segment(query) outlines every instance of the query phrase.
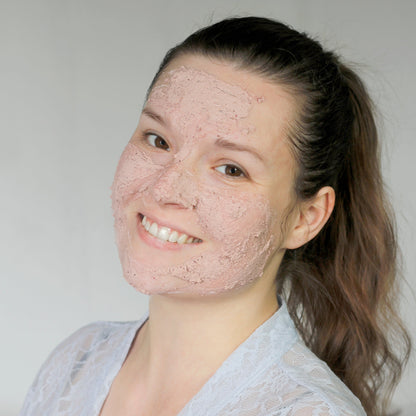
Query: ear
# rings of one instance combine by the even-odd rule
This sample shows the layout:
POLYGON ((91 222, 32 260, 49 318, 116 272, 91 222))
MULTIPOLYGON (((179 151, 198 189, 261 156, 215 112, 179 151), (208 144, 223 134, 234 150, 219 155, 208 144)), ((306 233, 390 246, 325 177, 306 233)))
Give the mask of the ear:
POLYGON ((335 190, 331 187, 327 186, 320 189, 320 190, 313 199, 307 201, 300 206, 291 222, 291 227, 285 240, 285 247, 288 249, 295 249, 305 244, 316 236, 328 220, 333 210, 335 202, 335 190))

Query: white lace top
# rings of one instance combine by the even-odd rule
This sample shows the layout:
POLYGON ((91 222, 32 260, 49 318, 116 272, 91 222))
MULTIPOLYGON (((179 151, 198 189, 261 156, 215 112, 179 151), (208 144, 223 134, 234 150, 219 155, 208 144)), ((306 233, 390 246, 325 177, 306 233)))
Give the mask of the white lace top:
MULTIPOLYGON (((302 342, 287 311, 287 307, 283 304, 276 313, 252 333, 225 361, 201 389, 181 411, 179 416, 220 416, 361 416, 365 413, 359 401, 332 372, 327 365, 316 357, 302 342)), ((98 416, 113 380, 122 366, 136 333, 148 317, 136 322, 97 322, 81 328, 59 345, 51 354, 40 370, 26 397, 20 416, 98 416)))

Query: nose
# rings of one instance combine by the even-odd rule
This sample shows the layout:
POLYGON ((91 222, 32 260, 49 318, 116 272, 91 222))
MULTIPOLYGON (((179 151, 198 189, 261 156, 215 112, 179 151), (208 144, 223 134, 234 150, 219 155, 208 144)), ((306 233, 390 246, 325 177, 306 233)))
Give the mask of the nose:
POLYGON ((166 205, 172 205, 179 208, 192 209, 196 207, 197 203, 197 189, 195 176, 183 166, 181 162, 176 162, 164 168, 163 172, 156 178, 152 188, 152 193, 153 197, 159 204, 166 205))

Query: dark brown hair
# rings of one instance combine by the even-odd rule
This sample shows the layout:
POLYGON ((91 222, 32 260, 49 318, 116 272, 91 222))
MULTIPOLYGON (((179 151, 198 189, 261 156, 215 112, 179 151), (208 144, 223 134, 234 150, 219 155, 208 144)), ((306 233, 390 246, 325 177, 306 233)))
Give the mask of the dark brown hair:
POLYGON ((381 175, 378 139, 371 101, 360 78, 333 53, 324 50, 319 43, 279 22, 259 17, 244 17, 227 19, 197 31, 167 53, 150 87, 149 92, 161 73, 172 60, 182 54, 197 54, 226 61, 238 68, 250 71, 289 89, 297 99, 298 115, 290 127, 290 142, 298 167, 295 189, 298 200, 310 199, 324 186, 332 186, 336 193, 335 208, 329 220, 317 237, 298 249, 286 251, 276 279, 278 293, 285 294, 290 313, 305 342, 318 357, 325 361, 361 401, 369 416, 386 415, 390 396, 399 379, 410 350, 410 339, 396 311, 398 289, 396 264, 397 244, 393 219, 385 194, 381 175))

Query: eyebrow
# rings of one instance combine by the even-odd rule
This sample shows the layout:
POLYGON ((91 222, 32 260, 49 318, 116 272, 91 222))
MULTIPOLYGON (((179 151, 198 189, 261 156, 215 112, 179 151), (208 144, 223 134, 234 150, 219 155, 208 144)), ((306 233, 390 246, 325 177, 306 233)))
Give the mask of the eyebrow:
MULTIPOLYGON (((223 138, 220 138, 215 141, 215 146, 236 151, 241 151, 249 153, 259 160, 263 163, 265 163, 263 156, 254 148, 249 146, 237 143, 227 140, 223 138)), ((142 114, 143 114, 149 117, 164 126, 167 126, 168 123, 163 119, 164 118, 150 109, 151 108, 146 107, 142 109, 142 114)))
POLYGON ((216 140, 215 145, 219 146, 220 147, 232 150, 239 151, 247 152, 251 154, 263 163, 266 163, 263 157, 260 153, 259 154, 255 148, 245 145, 229 141, 225 139, 221 138, 220 138, 216 140))
POLYGON ((167 122, 159 115, 147 107, 145 107, 144 109, 143 107, 142 114, 143 114, 151 118, 160 124, 164 126, 167 126, 167 122))

